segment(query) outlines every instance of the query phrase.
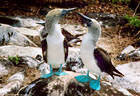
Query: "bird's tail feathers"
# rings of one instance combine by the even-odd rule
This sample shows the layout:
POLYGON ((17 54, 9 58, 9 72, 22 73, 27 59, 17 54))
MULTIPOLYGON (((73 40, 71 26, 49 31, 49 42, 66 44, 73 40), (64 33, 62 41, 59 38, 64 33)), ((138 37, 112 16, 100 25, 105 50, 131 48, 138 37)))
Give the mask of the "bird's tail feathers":
POLYGON ((114 76, 123 77, 124 75, 115 68, 113 70, 113 74, 114 76), (114 74, 114 72, 115 72, 115 73, 114 74))

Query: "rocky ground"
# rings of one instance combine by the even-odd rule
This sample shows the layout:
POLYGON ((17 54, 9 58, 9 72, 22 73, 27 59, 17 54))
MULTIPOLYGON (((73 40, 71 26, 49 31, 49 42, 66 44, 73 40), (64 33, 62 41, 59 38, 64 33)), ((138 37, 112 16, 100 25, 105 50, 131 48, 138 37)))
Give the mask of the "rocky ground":
MULTIPOLYGON (((43 22, 44 20, 38 18, 43 18, 45 15, 40 15, 42 11, 42 8, 25 6, 21 9, 11 9, 7 8, 8 12, 0 11, 0 15, 14 15, 11 17, 0 16, 0 76, 0 96, 8 95, 23 94, 26 96, 26 92, 31 95, 36 96, 37 93, 42 95, 44 93, 50 96, 58 95, 67 96, 100 96, 140 96, 140 78, 139 74, 140 74, 139 68, 140 60, 128 59, 121 61, 117 60, 116 58, 121 52, 124 48, 135 43, 140 38, 135 38, 135 36, 127 34, 121 34, 124 27, 120 24, 122 24, 124 20, 122 17, 123 12, 124 13, 133 15, 133 11, 128 8, 128 6, 122 5, 118 5, 108 6, 111 4, 104 5, 104 3, 100 4, 96 1, 97 5, 90 5, 83 8, 78 9, 78 11, 83 13, 93 18, 95 18, 101 23, 102 27, 102 35, 98 42, 97 46, 99 46, 106 50, 110 55, 113 62, 117 69, 121 71, 126 77, 120 78, 115 77, 114 81, 109 75, 103 74, 101 83, 101 87, 102 87, 100 91, 94 91, 90 89, 88 84, 81 84, 77 82, 73 77, 85 72, 81 70, 83 64, 78 62, 80 61, 79 57, 78 59, 79 53, 80 42, 76 43, 71 42, 71 46, 69 54, 69 58, 72 58, 66 61, 68 63, 65 67, 69 75, 61 78, 56 76, 45 80, 39 78, 42 73, 48 73, 49 69, 48 64, 42 62, 41 58, 42 54, 40 46, 39 32, 41 31, 44 26, 36 23, 43 22), (27 8, 31 8, 33 12, 29 12, 22 10, 27 8), (27 16, 36 16, 31 18, 27 16), (29 83, 31 86, 26 87, 29 83), (121 8, 127 8, 125 10, 121 8), (24 18, 19 16, 23 16, 24 14, 24 18), (36 13, 38 9, 38 13, 36 13), (116 14, 113 13, 116 12, 116 14)), ((60 22, 62 27, 65 31, 70 33, 75 36, 75 35, 84 34, 86 33, 87 29, 80 25, 80 21, 77 16, 73 17, 71 12, 70 16, 66 16, 66 18, 60 22)), ((55 7, 54 6, 49 6, 48 9, 46 8, 43 10, 49 10, 55 7)), ((19 6, 13 3, 12 8, 19 6)), ((82 36, 79 37, 81 41, 82 36)), ((0 9, 3 8, 4 4, 0 9)), ((134 47, 138 48, 139 46, 134 47)))

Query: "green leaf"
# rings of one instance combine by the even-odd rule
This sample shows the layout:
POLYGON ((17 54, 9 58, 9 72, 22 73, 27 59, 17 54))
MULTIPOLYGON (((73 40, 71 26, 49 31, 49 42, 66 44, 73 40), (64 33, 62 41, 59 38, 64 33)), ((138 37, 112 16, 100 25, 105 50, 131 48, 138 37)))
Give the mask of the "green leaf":
POLYGON ((136 16, 132 17, 127 15, 123 17, 128 20, 129 24, 131 24, 131 25, 136 27, 140 27, 140 19, 138 19, 138 16, 136 16))
POLYGON ((15 65, 19 64, 20 59, 19 56, 8 56, 8 60, 9 60, 15 64, 17 64, 15 65))

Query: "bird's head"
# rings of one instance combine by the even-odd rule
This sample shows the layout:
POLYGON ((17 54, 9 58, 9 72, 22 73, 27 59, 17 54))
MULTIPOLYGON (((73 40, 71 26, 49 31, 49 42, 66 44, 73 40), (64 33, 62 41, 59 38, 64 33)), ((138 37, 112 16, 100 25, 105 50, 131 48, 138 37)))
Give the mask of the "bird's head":
POLYGON ((76 9, 77 8, 71 8, 69 9, 54 9, 48 12, 48 14, 46 16, 46 20, 44 26, 45 24, 45 28, 49 34, 52 30, 56 29, 53 27, 57 25, 57 29, 58 28, 58 24, 60 19, 65 15, 70 12, 76 9))
POLYGON ((55 9, 54 9, 48 12, 47 16, 46 14, 46 18, 49 22, 50 20, 53 21, 59 21, 59 19, 60 19, 68 13, 76 9, 76 8, 62 9, 57 9, 59 8, 55 9))
POLYGON ((89 31, 90 30, 93 32, 98 31, 96 32, 101 31, 101 27, 99 23, 99 22, 94 19, 88 17, 80 13, 77 13, 81 18, 83 25, 84 23, 87 27, 89 31))

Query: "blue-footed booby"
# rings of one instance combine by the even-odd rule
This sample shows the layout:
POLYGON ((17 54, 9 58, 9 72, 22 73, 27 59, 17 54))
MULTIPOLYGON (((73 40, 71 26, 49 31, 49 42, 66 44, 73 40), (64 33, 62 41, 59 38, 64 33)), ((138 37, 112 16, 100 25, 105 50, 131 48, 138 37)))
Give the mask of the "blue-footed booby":
POLYGON ((88 31, 83 37, 81 46, 80 50, 80 54, 82 61, 87 69, 88 69, 87 75, 80 75, 75 77, 77 81, 82 82, 80 83, 89 82, 90 87, 95 90, 100 90, 100 78, 101 72, 105 72, 112 76, 113 79, 115 75, 116 76, 121 76, 119 77, 125 76, 117 70, 113 65, 111 61, 111 59, 109 55, 106 51, 101 48, 96 48, 96 43, 101 34, 101 27, 99 23, 94 19, 92 19, 80 13, 77 13, 80 15, 83 22, 84 23, 87 25, 88 31), (98 75, 98 79, 97 80, 93 80, 89 75, 89 72, 93 73, 91 74, 96 73, 98 75))
POLYGON ((58 24, 60 19, 66 14, 73 10, 77 9, 75 8, 72 8, 68 9, 54 9, 48 12, 47 16, 46 14, 46 19, 45 26, 43 30, 40 35, 41 35, 41 39, 42 51, 44 61, 46 61, 49 65, 50 63, 50 73, 48 74, 44 74, 40 77, 42 78, 46 78, 50 77, 55 74, 56 75, 60 76, 61 75, 66 75, 66 73, 64 72, 62 72, 62 64, 64 64, 67 58, 68 54, 68 49, 67 42, 61 31, 61 29, 60 24, 58 24), (58 72, 53 72, 53 68, 59 68, 58 72))

